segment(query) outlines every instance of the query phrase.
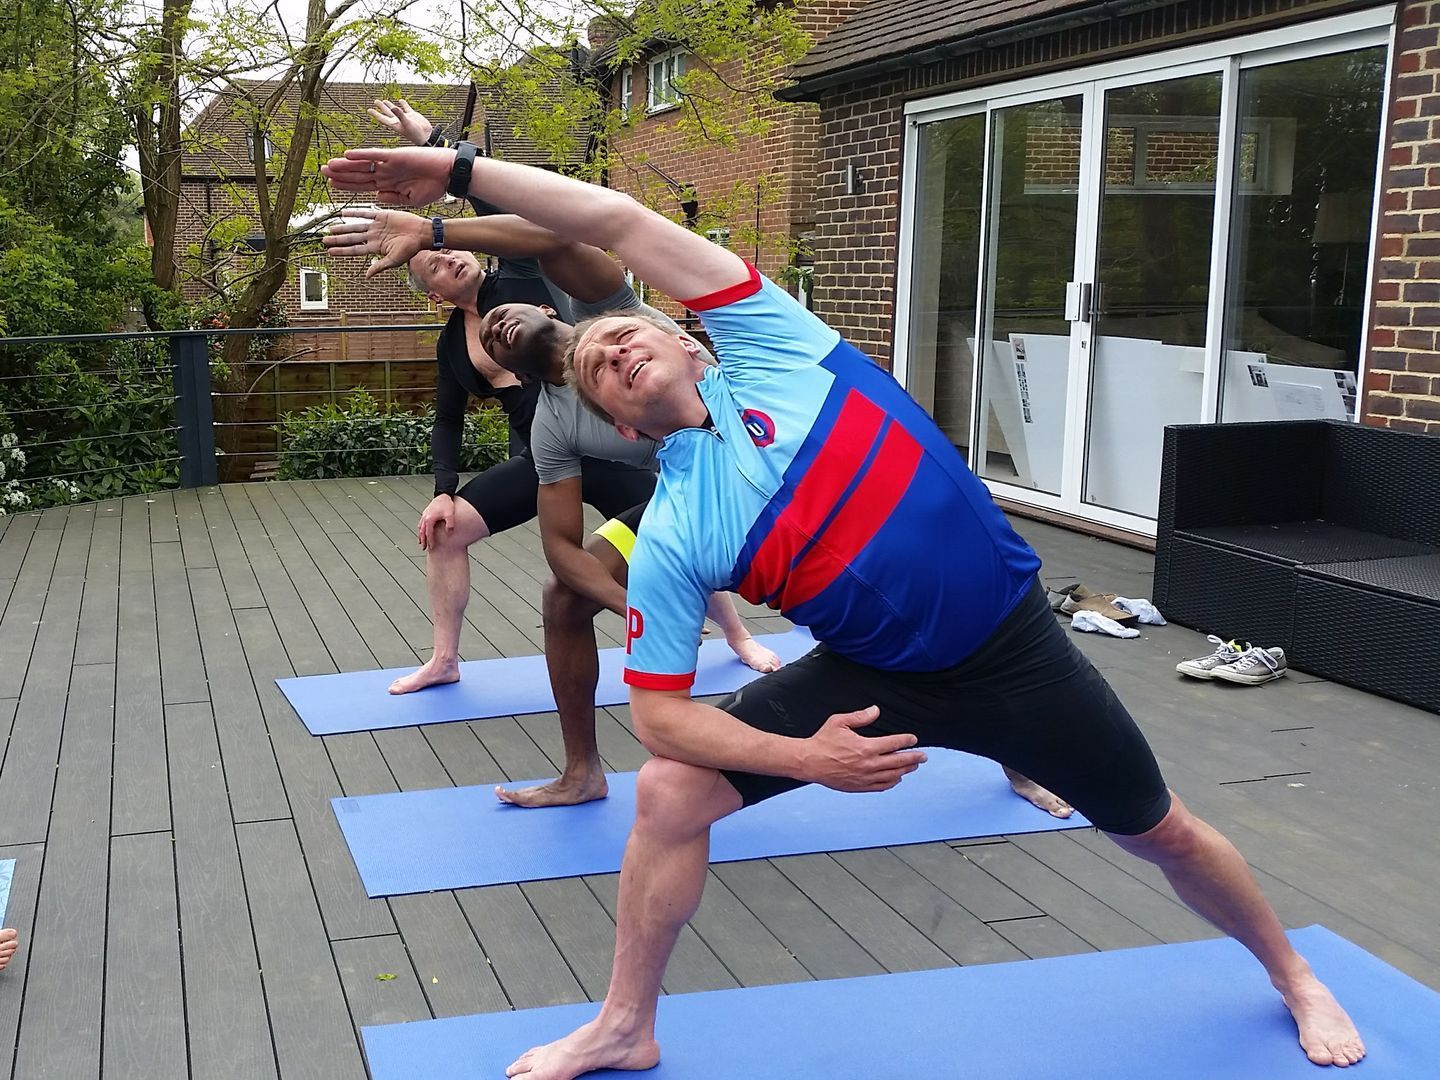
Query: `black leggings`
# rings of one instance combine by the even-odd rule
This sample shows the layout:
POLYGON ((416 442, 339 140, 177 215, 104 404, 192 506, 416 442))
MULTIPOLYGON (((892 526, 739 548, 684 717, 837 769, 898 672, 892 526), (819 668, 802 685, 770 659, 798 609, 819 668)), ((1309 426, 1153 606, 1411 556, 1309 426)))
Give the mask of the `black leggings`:
MULTIPOLYGON (((1155 759, 1139 728, 1103 678, 1071 642, 1047 604, 1037 581, 985 643, 965 661, 947 670, 923 673, 884 671, 853 662, 821 645, 803 658, 753 682, 722 703, 721 707, 753 727, 792 737, 809 737, 832 715, 879 705, 879 718, 863 735, 916 734, 920 746, 939 746, 973 753, 1001 762, 1058 794, 1106 832, 1136 836, 1156 826, 1170 809, 1170 796, 1155 759)), ((801 785, 798 780, 726 771, 747 806, 801 785)))
MULTIPOLYGON (((535 519, 537 512, 538 477, 529 454, 520 454, 494 465, 477 474, 455 494, 472 505, 484 520, 490 534, 497 534, 535 519)), ((582 459, 582 498, 607 518, 613 518, 630 508, 649 499, 655 485, 655 473, 619 463, 586 457, 582 459)))

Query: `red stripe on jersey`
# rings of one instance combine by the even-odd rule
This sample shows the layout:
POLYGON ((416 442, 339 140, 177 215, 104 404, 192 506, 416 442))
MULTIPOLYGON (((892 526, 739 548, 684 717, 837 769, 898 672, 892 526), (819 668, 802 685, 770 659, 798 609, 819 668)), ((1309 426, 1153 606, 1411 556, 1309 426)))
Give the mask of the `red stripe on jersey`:
POLYGON ((891 424, 880 449, 861 482, 819 541, 789 574, 780 597, 780 608, 788 610, 816 597, 844 571, 874 537, 895 509, 917 471, 923 452, 918 442, 898 424, 891 424))
POLYGON ((760 603, 783 588, 795 556, 817 533, 855 477, 869 453, 886 415, 880 407, 852 388, 815 459, 798 483, 792 498, 756 552, 747 573, 736 591, 751 603, 760 603))
POLYGON ((759 271, 746 260, 742 260, 750 276, 743 282, 697 298, 678 301, 686 308, 694 312, 700 312, 719 308, 746 298, 760 291, 762 284, 759 271))
POLYGON ((688 689, 695 682, 695 671, 688 674, 663 674, 649 673, 627 668, 623 671, 623 680, 628 685, 647 689, 667 691, 688 689))

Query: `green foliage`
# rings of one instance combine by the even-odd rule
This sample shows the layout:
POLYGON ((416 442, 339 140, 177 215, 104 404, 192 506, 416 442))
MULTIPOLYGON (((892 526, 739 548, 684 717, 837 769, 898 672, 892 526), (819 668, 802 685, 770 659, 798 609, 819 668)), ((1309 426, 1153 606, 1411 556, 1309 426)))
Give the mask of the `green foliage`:
POLYGON ((168 350, 163 340, 105 342, 11 349, 4 358, 8 372, 23 367, 28 378, 10 379, 0 385, 0 415, 13 432, 23 457, 6 481, 20 480, 16 487, 27 499, 23 508, 38 508, 79 500, 95 500, 174 487, 179 478, 168 350))
POLYGON ((126 120, 108 83, 106 68, 91 50, 92 33, 111 22, 115 8, 105 0, 27 0, 23 5, 9 4, 5 20, 5 48, 0 51, 0 163, 0 196, 72 236, 87 235, 91 242, 105 242, 114 236, 113 192, 125 182, 121 158, 128 130, 126 120))
MULTIPOLYGON (((355 391, 338 404, 328 403, 285 415, 278 426, 282 444, 278 474, 281 479, 319 479, 331 477, 417 474, 431 471, 430 438, 434 420, 433 410, 414 412, 364 391, 355 391)), ((508 458, 508 429, 504 415, 498 408, 485 407, 467 412, 460 460, 461 471, 479 471, 508 458)))

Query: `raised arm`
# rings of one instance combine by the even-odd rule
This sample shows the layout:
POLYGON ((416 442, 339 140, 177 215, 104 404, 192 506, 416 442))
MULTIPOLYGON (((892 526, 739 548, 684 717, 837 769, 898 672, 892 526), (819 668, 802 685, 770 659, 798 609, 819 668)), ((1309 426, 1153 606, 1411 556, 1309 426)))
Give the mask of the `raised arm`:
MULTIPOLYGON (((475 159, 468 192, 572 240, 613 251, 641 280, 680 300, 707 295, 747 281, 748 273, 740 257, 646 208, 626 194, 527 166, 485 158, 475 159)), ((321 167, 335 189, 351 191, 374 191, 381 202, 421 206, 444 195, 455 158, 454 150, 402 147, 355 149, 321 167)))
MULTIPOLYGON (((562 291, 583 302, 596 302, 614 294, 624 280, 622 269, 601 249, 567 240, 514 214, 482 217, 446 219, 443 226, 445 247, 457 250, 477 251, 508 259, 536 257, 547 277, 562 291)), ((366 278, 406 264, 410 258, 433 245, 434 231, 431 220, 405 211, 360 207, 345 210, 345 220, 329 227, 323 241, 330 256, 378 256, 366 269, 366 278)))

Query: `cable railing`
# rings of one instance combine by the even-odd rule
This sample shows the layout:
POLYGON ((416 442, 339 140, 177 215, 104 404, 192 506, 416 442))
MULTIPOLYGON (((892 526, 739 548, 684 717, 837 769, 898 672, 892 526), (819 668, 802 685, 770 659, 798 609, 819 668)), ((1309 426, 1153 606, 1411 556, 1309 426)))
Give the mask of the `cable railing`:
MULTIPOLYGON (((433 342, 439 323, 210 329, 0 338, 0 514, 83 500, 240 480, 427 472, 431 468, 429 442, 435 392, 433 342), (325 345, 329 335, 399 334, 401 344, 381 341, 350 349, 325 345), (227 363, 220 357, 224 338, 243 336, 266 344, 248 349, 245 361, 227 363), (321 345, 283 355, 296 334, 319 340, 321 345)), ((508 433, 499 410, 481 409, 467 413, 461 468, 475 471, 508 455, 508 433)))

